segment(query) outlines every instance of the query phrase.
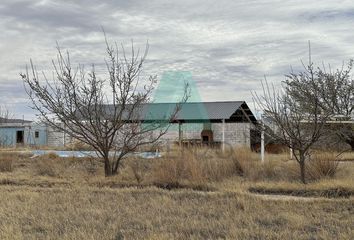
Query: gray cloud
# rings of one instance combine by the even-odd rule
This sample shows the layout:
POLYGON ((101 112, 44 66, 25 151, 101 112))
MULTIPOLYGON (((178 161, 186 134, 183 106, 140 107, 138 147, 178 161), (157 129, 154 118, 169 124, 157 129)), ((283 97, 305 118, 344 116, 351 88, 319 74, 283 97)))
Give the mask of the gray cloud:
POLYGON ((340 65, 343 60, 347 60, 354 55, 353 39, 354 5, 351 0, 339 3, 332 1, 279 0, 246 1, 218 0, 192 0, 170 1, 157 0, 149 1, 138 1, 112 0, 108 1, 88 0, 71 1, 37 0, 2 0, 0 5, 0 101, 4 104, 11 105, 17 116, 33 117, 33 113, 28 107, 29 103, 18 73, 23 72, 29 58, 33 58, 39 69, 50 70, 50 60, 56 56, 56 40, 65 49, 70 50, 73 62, 87 64, 96 63, 98 73, 104 73, 103 61, 105 48, 101 29, 103 25, 110 39, 128 46, 132 38, 137 46, 144 47, 145 42, 149 39, 150 49, 145 68, 145 75, 156 74, 161 77, 164 71, 175 70, 190 71, 203 99, 207 101, 218 100, 241 100, 252 101, 250 90, 260 90, 259 80, 266 74, 271 81, 278 85, 292 66, 295 70, 301 69, 300 59, 307 60, 307 41, 311 39, 313 58, 316 63, 329 62, 334 66, 340 65))

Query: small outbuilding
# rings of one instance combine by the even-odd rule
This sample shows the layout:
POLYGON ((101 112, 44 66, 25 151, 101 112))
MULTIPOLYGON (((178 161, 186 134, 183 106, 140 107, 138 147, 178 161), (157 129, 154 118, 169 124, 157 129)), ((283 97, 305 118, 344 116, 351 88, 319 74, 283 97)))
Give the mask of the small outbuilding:
POLYGON ((8 119, 0 118, 0 147, 6 147, 23 146, 27 145, 32 146, 36 145, 37 146, 42 146, 47 144, 47 130, 46 126, 39 124, 35 123, 31 121, 20 119, 8 119))

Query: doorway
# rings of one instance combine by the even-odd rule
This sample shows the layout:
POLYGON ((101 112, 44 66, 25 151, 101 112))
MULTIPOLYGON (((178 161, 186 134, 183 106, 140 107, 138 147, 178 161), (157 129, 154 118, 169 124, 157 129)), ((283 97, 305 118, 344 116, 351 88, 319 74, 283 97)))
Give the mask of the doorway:
POLYGON ((23 144, 24 142, 24 131, 16 131, 16 143, 19 144, 23 144))

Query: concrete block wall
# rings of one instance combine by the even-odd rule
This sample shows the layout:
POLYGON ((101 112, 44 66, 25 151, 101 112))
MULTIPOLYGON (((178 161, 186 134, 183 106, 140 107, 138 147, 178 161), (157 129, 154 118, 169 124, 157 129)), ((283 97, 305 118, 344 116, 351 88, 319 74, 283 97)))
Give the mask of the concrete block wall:
POLYGON ((51 147, 63 147, 68 144, 70 144, 72 140, 70 136, 61 131, 56 130, 50 127, 48 127, 47 130, 47 145, 51 147))
MULTIPOLYGON (((249 123, 225 123, 225 144, 232 146, 245 146, 250 147, 250 131, 253 125, 249 123)), ((70 136, 62 132, 53 130, 52 128, 48 127, 47 132, 47 142, 48 146, 57 147, 61 147, 65 144, 69 144, 71 140, 70 136)), ((187 124, 182 124, 183 139, 201 139, 201 132, 203 129, 203 123, 189 123, 187 124)), ((178 124, 172 124, 169 129, 167 133, 161 137, 160 141, 178 141, 179 135, 178 128, 178 124)), ((222 141, 222 123, 212 123, 211 127, 213 134, 214 141, 222 141)), ((147 134, 147 138, 158 135, 157 130, 152 133, 147 134)))
MULTIPOLYGON (((250 147, 250 131, 253 124, 247 123, 225 123, 225 143, 234 146, 245 146, 250 147)), ((188 124, 182 124, 183 135, 183 139, 201 139, 201 132, 203 129, 203 124, 197 123, 192 123, 188 124)), ((174 141, 178 141, 179 134, 178 133, 178 124, 173 124, 170 129, 161 139, 162 140, 174 141)), ((211 127, 213 134, 214 141, 222 141, 222 123, 212 123, 211 127)))
MULTIPOLYGON (((250 147, 250 134, 251 124, 249 123, 225 123, 225 143, 230 145, 233 146, 245 146, 250 147)), ((213 123, 212 126, 214 141, 222 141, 222 123, 213 123)))

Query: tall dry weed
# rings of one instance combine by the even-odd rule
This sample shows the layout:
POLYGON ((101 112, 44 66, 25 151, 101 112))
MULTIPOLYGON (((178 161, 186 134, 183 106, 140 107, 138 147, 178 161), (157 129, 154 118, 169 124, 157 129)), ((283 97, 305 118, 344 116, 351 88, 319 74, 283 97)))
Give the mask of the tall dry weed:
POLYGON ((324 178, 333 178, 337 172, 339 163, 338 159, 336 155, 337 154, 326 152, 321 152, 313 155, 311 159, 309 159, 307 166, 307 174, 309 179, 312 180, 318 180, 324 178))
POLYGON ((1 154, 0 157, 0 172, 12 172, 13 170, 13 156, 12 156, 8 154, 1 154))

